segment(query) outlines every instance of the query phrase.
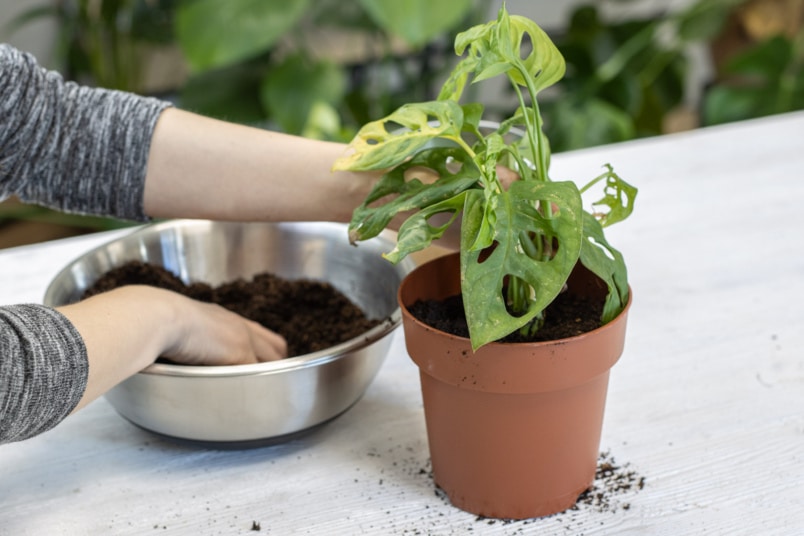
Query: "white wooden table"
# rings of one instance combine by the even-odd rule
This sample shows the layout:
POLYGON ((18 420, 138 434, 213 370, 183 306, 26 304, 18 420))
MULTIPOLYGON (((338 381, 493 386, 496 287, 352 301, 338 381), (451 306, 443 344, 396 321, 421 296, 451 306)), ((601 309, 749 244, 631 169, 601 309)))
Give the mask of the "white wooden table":
MULTIPOLYGON (((601 448, 645 477, 645 488, 616 496, 617 511, 586 508, 545 519, 508 523, 481 520, 448 505, 433 492, 417 374, 407 357, 399 330, 388 360, 363 399, 342 417, 314 433, 286 444, 245 451, 218 451, 178 446, 139 430, 119 417, 105 400, 99 400, 49 432, 26 442, 0 447, 0 535, 175 534, 322 534, 549 534, 804 535, 804 118, 801 113, 554 156, 553 177, 584 182, 609 161, 624 178, 641 188, 633 219, 611 229, 609 236, 629 262, 634 298, 625 353, 613 370, 601 448)), ((0 251, 0 303, 40 302, 49 280, 63 265, 86 250, 116 236, 115 232, 0 251)))

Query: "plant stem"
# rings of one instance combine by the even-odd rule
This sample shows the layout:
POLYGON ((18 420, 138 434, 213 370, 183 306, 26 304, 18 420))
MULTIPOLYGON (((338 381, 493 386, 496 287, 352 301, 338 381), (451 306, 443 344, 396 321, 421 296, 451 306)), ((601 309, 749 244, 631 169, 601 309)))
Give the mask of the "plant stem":
POLYGON ((590 181, 579 190, 580 194, 583 194, 599 181, 609 177, 612 175, 612 170, 611 166, 607 164, 606 167, 608 168, 607 171, 601 174, 590 181))

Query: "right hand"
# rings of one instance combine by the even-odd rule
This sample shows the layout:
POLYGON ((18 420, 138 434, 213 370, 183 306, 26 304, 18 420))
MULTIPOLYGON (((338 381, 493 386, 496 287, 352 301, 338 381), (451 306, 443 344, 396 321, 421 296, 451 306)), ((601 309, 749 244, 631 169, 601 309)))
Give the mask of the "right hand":
POLYGON ((277 334, 220 306, 194 300, 174 292, 154 287, 133 285, 118 288, 58 309, 72 324, 81 336, 85 346, 89 365, 89 373, 84 394, 78 408, 99 397, 118 383, 140 371, 163 355, 180 364, 226 365, 245 364, 280 359, 286 356, 287 348, 285 340, 277 334))
POLYGON ((180 310, 176 315, 179 322, 175 343, 161 354, 165 357, 181 364, 216 365, 229 365, 255 363, 281 359, 287 356, 287 343, 281 336, 257 323, 215 304, 199 302, 177 294, 173 299, 180 310))

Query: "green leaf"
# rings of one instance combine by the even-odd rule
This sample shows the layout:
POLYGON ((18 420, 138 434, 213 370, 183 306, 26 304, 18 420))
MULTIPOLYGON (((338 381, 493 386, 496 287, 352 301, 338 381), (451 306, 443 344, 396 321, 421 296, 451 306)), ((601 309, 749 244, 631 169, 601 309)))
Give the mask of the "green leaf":
MULTIPOLYGON (((349 227, 349 235, 352 242, 371 238, 379 234, 397 214, 424 209, 451 198, 478 184, 478 172, 466 155, 459 148, 439 147, 423 150, 402 164, 387 173, 381 178, 361 205, 354 212, 349 227), (437 173, 439 177, 434 183, 423 182, 417 178, 407 175, 418 168, 427 168, 437 173), (461 162, 460 168, 454 172, 449 170, 448 161, 461 162)), ((414 251, 426 247, 430 242, 423 243, 419 246, 410 245, 410 238, 405 250, 414 251)))
POLYGON ((520 16, 508 16, 504 8, 501 8, 496 22, 478 25, 460 33, 456 38, 456 52, 461 54, 468 46, 469 56, 477 60, 472 65, 476 72, 474 81, 477 82, 506 72, 515 83, 524 86, 531 82, 536 92, 555 83, 563 77, 565 70, 565 63, 563 57, 547 34, 531 20, 520 16), (526 35, 533 46, 525 58, 520 57, 522 43, 526 35))
MULTIPOLYGON (((531 51, 522 61, 527 73, 535 79, 535 90, 539 91, 554 84, 564 76, 566 68, 564 58, 547 34, 534 22, 524 17, 518 16, 511 16, 511 22, 514 32, 511 38, 517 45, 514 49, 514 53, 518 59, 519 47, 524 36, 528 36, 532 45, 531 51)), ((520 78, 518 73, 512 73, 514 81, 524 86, 524 78, 520 78)))
POLYGON ((473 82, 478 82, 498 76, 512 71, 512 66, 510 63, 502 61, 493 61, 495 62, 490 62, 483 65, 478 70, 474 78, 473 82))
POLYGON ((364 125, 351 142, 353 153, 336 161, 333 170, 373 170, 390 168, 400 163, 434 139, 441 137, 459 142, 463 122, 463 110, 459 104, 451 100, 446 100, 404 105, 385 118, 364 125))
POLYGON ((622 310, 627 302, 629 293, 626 266, 622 254, 611 246, 605 238, 602 226, 590 213, 584 213, 583 224, 583 231, 584 237, 580 254, 580 262, 607 284, 608 292, 601 317, 601 323, 605 324, 615 318, 622 310))
POLYGON ((192 69, 199 71, 232 64, 261 54, 267 51, 301 19, 311 0, 284 0, 280 2, 257 0, 195 0, 180 4, 176 14, 176 29, 178 41, 192 69))
POLYGON ((477 68, 477 60, 473 57, 468 57, 461 60, 451 72, 448 78, 444 83, 436 100, 452 100, 458 102, 463 94, 469 75, 477 68))
POLYGON ((702 118, 705 125, 714 125, 767 115, 775 97, 773 92, 761 88, 716 86, 705 94, 703 104, 702 118))
POLYGON ((482 105, 478 103, 470 103, 462 106, 463 114, 463 132, 479 133, 479 127, 484 109, 482 105))
POLYGON ((606 164, 607 171, 591 181, 580 190, 582 194, 599 181, 605 180, 603 191, 603 198, 593 203, 593 206, 607 207, 607 211, 593 215, 600 223, 603 228, 626 219, 632 212, 637 193, 637 189, 625 181, 615 173, 611 165, 606 164))
POLYGON ((472 0, 452 0, 448 2, 434 2, 430 0, 396 0, 390 1, 360 0, 360 4, 377 24, 390 34, 400 37, 413 47, 420 47, 452 28, 464 18, 473 6, 472 0))
POLYGON ((352 136, 354 132, 348 133, 343 126, 340 115, 335 107, 322 101, 316 101, 311 108, 305 125, 301 133, 301 137, 342 142, 347 142, 352 136))
POLYGON ((444 233, 457 219, 464 205, 466 195, 471 192, 464 191, 457 195, 426 207, 412 215, 400 226, 397 236, 397 242, 395 248, 383 256, 395 265, 408 255, 421 250, 430 245, 432 241, 441 237, 444 233), (448 212, 449 218, 434 225, 431 218, 448 212))
POLYGON ((260 99, 263 106, 286 133, 300 134, 307 124, 311 112, 315 104, 321 102, 332 105, 341 101, 346 91, 346 76, 341 68, 330 62, 321 62, 311 63, 301 56, 292 55, 267 73, 262 81, 260 89, 260 99))
POLYGON ((765 83, 770 84, 776 82, 785 70, 792 59, 792 41, 782 36, 777 36, 749 48, 745 51, 731 59, 726 66, 726 72, 734 74, 757 77, 765 83))
POLYGON ((482 195, 467 194, 467 204, 464 210, 461 249, 462 292, 473 349, 512 333, 532 320, 558 295, 577 261, 581 250, 583 213, 579 191, 572 182, 555 182, 517 181, 498 195, 495 211, 496 218, 493 250, 486 256, 487 251, 473 251, 469 248, 476 238, 472 233, 479 228, 478 223, 486 214, 482 195), (507 310, 503 289, 506 278, 514 276, 532 288, 534 294, 527 312, 516 317, 507 310), (535 260, 524 253, 519 237, 524 233, 554 238, 559 245, 553 257, 542 261, 535 260), (547 219, 534 207, 544 205, 556 207, 553 216, 547 219))
POLYGON ((149 1, 136 1, 131 9, 131 34, 133 38, 149 42, 168 46, 175 43, 174 21, 175 5, 174 0, 151 0, 149 1))

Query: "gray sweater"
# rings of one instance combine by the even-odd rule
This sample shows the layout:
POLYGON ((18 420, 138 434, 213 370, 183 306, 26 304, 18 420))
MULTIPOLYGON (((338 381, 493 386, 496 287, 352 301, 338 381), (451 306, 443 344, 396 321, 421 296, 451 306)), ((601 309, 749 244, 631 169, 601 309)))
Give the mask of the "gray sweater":
MULTIPOLYGON (((157 118, 168 103, 121 92, 79 86, 39 67, 33 57, 0 43, 0 200, 15 194, 22 200, 68 212, 105 215, 139 221, 147 220, 142 205, 145 173, 150 141, 157 118)), ((52 428, 74 409, 86 389, 88 364, 85 345, 75 327, 59 312, 39 304, 0 306, 0 444, 29 438, 52 428)))

